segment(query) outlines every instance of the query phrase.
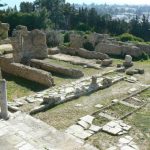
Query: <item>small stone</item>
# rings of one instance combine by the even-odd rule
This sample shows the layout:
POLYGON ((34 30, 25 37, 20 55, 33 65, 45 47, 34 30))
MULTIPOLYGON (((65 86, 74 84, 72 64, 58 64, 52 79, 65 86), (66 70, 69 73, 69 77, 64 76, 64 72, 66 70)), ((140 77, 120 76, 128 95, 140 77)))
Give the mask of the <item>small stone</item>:
POLYGON ((19 111, 19 108, 15 106, 8 105, 9 110, 14 111, 19 111))
POLYGON ((31 97, 27 97, 26 100, 28 103, 34 103, 36 100, 35 99, 31 97))
POLYGON ((82 107, 82 104, 76 104, 75 107, 82 107))
POLYGON ((101 61, 101 66, 107 67, 111 65, 113 61, 111 60, 113 59, 105 59, 101 61))
POLYGON ((94 106, 96 107, 94 108, 102 108, 104 106, 100 104, 98 104, 94 106))
POLYGON ((120 101, 118 99, 114 99, 113 101, 112 99, 112 103, 118 103, 120 101))
POLYGON ((92 124, 92 123, 94 119, 94 117, 89 115, 85 116, 79 119, 82 120, 90 124, 92 124))
POLYGON ((137 91, 137 89, 136 88, 132 88, 127 92, 130 94, 131 94, 137 91))
POLYGON ((78 121, 77 124, 81 126, 85 129, 89 129, 90 125, 90 124, 82 120, 78 121))
POLYGON ((94 132, 97 132, 101 130, 103 128, 92 124, 90 128, 88 129, 94 132))

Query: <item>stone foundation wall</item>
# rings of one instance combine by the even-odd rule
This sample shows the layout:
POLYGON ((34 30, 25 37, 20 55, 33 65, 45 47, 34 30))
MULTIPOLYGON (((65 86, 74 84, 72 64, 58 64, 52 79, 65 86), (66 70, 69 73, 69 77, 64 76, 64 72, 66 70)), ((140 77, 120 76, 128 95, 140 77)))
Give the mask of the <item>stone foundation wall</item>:
POLYGON ((66 68, 55 64, 51 64, 43 61, 41 60, 32 59, 30 63, 31 66, 33 67, 40 68, 40 69, 48 71, 62 75, 69 76, 75 78, 79 78, 84 76, 84 73, 83 75, 82 71, 76 69, 66 68))
POLYGON ((74 48, 62 46, 61 45, 60 50, 62 53, 71 55, 78 56, 88 59, 98 59, 102 60, 110 58, 109 57, 107 54, 102 53, 93 51, 89 51, 82 48, 76 49, 78 48, 74 48))
POLYGON ((121 56, 130 55, 136 58, 140 57, 142 55, 142 51, 138 47, 131 45, 120 44, 116 42, 117 43, 102 43, 104 42, 100 43, 96 46, 95 50, 98 52, 105 53, 109 55, 121 56))
POLYGON ((150 45, 146 45, 142 44, 144 45, 140 44, 135 45, 140 48, 141 51, 143 51, 149 55, 150 55, 150 45))
POLYGON ((17 63, 13 63, 13 58, 9 57, 0 57, 0 64, 1 70, 7 73, 17 76, 33 81, 46 86, 49 87, 54 85, 54 82, 52 76, 51 78, 51 74, 45 71, 38 69, 27 66, 17 63))
POLYGON ((9 24, 5 23, 1 23, 0 21, 0 40, 7 39, 8 37, 9 24))

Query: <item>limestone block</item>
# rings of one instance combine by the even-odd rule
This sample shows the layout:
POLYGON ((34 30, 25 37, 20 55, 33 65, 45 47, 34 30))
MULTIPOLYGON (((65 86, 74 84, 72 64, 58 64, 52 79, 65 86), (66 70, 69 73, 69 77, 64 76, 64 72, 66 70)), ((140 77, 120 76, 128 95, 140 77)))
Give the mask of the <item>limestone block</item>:
POLYGON ((5 23, 1 23, 0 21, 0 40, 2 40, 8 38, 9 24, 5 23))

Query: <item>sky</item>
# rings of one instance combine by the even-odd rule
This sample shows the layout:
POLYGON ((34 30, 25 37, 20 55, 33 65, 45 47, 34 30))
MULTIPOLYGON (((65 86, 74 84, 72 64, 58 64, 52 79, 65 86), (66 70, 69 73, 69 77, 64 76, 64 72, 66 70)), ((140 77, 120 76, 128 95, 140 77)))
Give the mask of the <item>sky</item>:
MULTIPOLYGON (((66 0, 66 2, 75 3, 84 4, 82 3, 89 4, 93 3, 98 4, 105 4, 103 3, 112 4, 129 4, 133 5, 132 4, 136 5, 141 4, 143 5, 144 4, 150 5, 150 0, 66 0)), ((14 5, 17 5, 17 7, 19 6, 20 2, 24 1, 28 1, 32 2, 35 0, 2 0, 0 1, 9 5, 7 6, 14 7, 14 5)))

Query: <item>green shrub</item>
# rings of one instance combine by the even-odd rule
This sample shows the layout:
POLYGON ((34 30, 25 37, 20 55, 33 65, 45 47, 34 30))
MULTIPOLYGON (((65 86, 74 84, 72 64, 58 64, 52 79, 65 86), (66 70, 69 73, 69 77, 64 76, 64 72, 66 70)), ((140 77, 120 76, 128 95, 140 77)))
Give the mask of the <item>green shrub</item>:
POLYGON ((95 49, 92 43, 88 42, 85 42, 83 45, 84 48, 90 51, 94 51, 95 49))
POLYGON ((65 32, 64 39, 64 43, 69 43, 70 41, 70 36, 68 32, 66 34, 65 32))
POLYGON ((144 60, 149 60, 149 55, 145 52, 143 52, 141 58, 144 60))
POLYGON ((63 44, 63 40, 60 33, 58 31, 52 30, 51 31, 47 31, 46 34, 47 43, 48 47, 52 47, 59 46, 62 42, 63 44))
POLYGON ((118 36, 116 39, 123 42, 134 41, 140 42, 144 42, 145 41, 141 38, 134 36, 133 35, 128 33, 124 33, 124 34, 118 36))

